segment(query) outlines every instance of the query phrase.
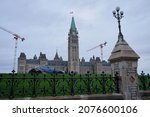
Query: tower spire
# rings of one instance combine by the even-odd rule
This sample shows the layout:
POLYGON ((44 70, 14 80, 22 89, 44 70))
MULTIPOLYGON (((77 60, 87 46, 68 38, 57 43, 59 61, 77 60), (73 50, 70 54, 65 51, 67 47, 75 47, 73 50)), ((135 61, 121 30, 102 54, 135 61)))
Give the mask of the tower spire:
POLYGON ((59 59, 58 52, 56 49, 56 53, 54 59, 54 60, 59 59))
POLYGON ((72 15, 71 25, 70 30, 76 31, 76 27, 74 17, 72 15))

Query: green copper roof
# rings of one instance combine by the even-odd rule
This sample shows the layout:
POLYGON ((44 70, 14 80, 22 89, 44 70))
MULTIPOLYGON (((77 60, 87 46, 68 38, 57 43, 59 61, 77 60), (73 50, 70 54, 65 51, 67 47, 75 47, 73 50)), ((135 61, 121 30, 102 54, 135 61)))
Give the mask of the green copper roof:
POLYGON ((76 30, 76 25, 75 24, 74 17, 72 17, 71 26, 70 30, 71 29, 72 30, 76 30))

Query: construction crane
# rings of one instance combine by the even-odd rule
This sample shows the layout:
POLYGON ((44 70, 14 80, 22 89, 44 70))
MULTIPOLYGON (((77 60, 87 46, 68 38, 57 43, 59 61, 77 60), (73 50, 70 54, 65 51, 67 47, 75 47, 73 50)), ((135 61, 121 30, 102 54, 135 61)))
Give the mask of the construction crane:
POLYGON ((106 42, 99 44, 99 45, 88 50, 86 51, 90 51, 99 47, 100 47, 101 57, 100 56, 102 62, 103 60, 103 47, 106 46, 107 42, 106 42))
POLYGON ((10 31, 0 26, 0 29, 8 33, 13 35, 15 37, 13 37, 15 40, 15 44, 14 55, 13 68, 12 72, 15 73, 16 64, 16 60, 17 48, 18 39, 21 39, 23 41, 26 39, 24 38, 23 38, 17 34, 10 31))

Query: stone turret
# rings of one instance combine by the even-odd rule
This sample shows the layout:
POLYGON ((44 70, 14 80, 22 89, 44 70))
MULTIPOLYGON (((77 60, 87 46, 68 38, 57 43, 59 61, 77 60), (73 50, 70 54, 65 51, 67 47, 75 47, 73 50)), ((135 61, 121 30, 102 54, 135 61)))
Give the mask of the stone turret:
POLYGON ((96 57, 96 59, 94 55, 93 57, 90 58, 90 62, 92 66, 92 73, 95 74, 101 74, 102 72, 102 63, 100 57, 96 57))
POLYGON ((60 58, 57 51, 56 52, 54 59, 55 62, 60 62, 62 58, 63 57, 60 58))
POLYGON ((38 60, 37 59, 36 53, 33 58, 34 60, 38 60))
POLYGON ((26 69, 26 57, 25 53, 21 52, 23 53, 20 53, 20 55, 18 59, 18 73, 25 73, 26 69))
POLYGON ((46 55, 41 52, 40 51, 39 62, 41 66, 43 66, 48 65, 48 61, 46 57, 46 55))
POLYGON ((96 70, 94 70, 96 74, 101 74, 102 72, 102 64, 100 58, 101 57, 96 57, 95 62, 95 66, 94 64, 95 69, 96 70))

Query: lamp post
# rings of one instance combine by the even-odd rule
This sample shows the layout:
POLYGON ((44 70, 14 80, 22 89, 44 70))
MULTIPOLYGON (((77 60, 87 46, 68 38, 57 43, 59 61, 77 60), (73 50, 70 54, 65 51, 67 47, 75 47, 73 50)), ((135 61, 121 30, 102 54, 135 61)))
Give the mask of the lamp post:
POLYGON ((124 40, 123 37, 123 35, 121 31, 121 23, 120 25, 121 20, 124 16, 122 15, 124 14, 123 11, 120 11, 120 7, 116 7, 116 9, 112 12, 114 17, 118 20, 118 25, 119 31, 118 40, 120 37, 123 41, 124 40))

